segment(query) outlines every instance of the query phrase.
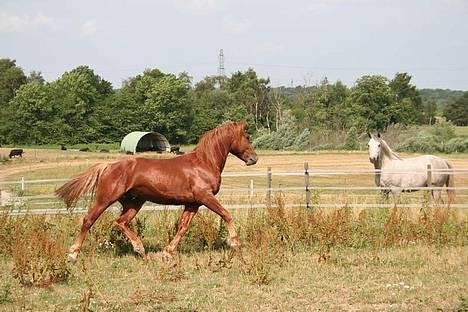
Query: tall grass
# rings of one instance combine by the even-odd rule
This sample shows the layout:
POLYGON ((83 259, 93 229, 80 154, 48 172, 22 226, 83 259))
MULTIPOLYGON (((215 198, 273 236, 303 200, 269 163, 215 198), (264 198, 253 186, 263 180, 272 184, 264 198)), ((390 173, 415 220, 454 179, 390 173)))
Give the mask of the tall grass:
MULTIPOLYGON (((334 250, 342 248, 363 249, 377 249, 399 247, 417 244, 439 246, 466 246, 468 242, 468 223, 465 216, 452 209, 423 207, 419 210, 399 209, 364 209, 357 211, 347 207, 336 209, 311 209, 301 208, 289 209, 285 208, 284 196, 279 195, 276 200, 277 208, 242 210, 232 212, 239 231, 246 261, 244 273, 256 284, 269 284, 275 270, 287 264, 290 256, 300 252, 307 252, 313 255, 311 261, 326 262, 334 258, 334 250)), ((14 217, 5 213, 0 218, 0 254, 14 261, 13 275, 24 285, 47 285, 54 282, 71 278, 69 265, 65 262, 66 246, 70 245, 79 230, 81 216, 36 216, 14 217)), ((188 254, 221 250, 229 251, 225 226, 215 214, 203 209, 196 215, 190 228, 179 247, 179 252, 188 254)), ((175 234, 180 213, 172 211, 165 211, 158 213, 143 213, 131 223, 131 227, 142 238, 147 250, 151 252, 159 252, 166 246, 175 234)), ((118 215, 114 213, 105 213, 93 227, 84 246, 82 257, 88 257, 94 254, 103 254, 113 257, 133 254, 131 246, 125 237, 113 227, 112 222, 118 215)))

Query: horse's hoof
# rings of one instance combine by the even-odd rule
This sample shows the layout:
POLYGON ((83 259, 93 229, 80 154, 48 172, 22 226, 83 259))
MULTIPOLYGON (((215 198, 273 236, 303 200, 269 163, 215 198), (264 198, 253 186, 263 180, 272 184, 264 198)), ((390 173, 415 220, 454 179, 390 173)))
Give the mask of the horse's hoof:
POLYGON ((76 252, 72 252, 74 253, 69 253, 67 258, 68 262, 73 263, 75 263, 77 259, 78 253, 76 252))
POLYGON ((145 257, 145 249, 142 247, 136 247, 135 249, 134 247, 134 252, 143 258, 145 257))
POLYGON ((162 254, 162 260, 165 262, 169 262, 173 260, 174 256, 174 255, 167 251, 163 251, 162 254))

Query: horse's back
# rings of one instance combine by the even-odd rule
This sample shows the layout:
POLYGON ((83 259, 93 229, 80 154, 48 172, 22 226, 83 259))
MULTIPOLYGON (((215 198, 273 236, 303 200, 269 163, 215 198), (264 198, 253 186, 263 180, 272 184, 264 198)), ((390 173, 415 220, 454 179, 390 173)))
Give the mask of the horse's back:
MULTIPOLYGON (((416 157, 408 158, 400 160, 393 160, 389 166, 382 168, 384 172, 381 179, 384 186, 395 186, 404 188, 419 187, 426 186, 428 174, 428 165, 430 165, 432 170, 437 170, 450 169, 447 161, 437 156, 431 155, 424 155, 416 157)), ((432 183, 435 185, 443 185, 447 178, 447 173, 433 172, 432 175, 432 183)))

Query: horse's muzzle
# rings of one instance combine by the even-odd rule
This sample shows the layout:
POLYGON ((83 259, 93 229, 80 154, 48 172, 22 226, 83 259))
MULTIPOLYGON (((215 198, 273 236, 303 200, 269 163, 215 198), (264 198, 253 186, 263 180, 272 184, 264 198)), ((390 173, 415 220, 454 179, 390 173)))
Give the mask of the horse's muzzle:
POLYGON ((256 154, 252 154, 254 155, 250 155, 246 162, 245 162, 247 166, 253 165, 257 163, 258 158, 256 154))
POLYGON ((378 157, 369 157, 369 161, 374 164, 375 163, 378 161, 378 157))

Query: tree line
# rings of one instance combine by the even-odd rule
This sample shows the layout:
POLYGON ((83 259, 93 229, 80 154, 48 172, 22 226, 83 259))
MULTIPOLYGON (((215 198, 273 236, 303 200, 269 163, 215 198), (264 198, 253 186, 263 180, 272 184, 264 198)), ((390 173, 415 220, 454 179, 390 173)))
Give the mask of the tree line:
MULTIPOLYGON (((392 124, 409 125, 434 123, 438 105, 434 99, 424 100, 408 73, 398 73, 391 79, 377 75, 360 77, 351 88, 340 82, 331 83, 325 78, 316 86, 289 88, 272 88, 268 78, 259 77, 253 69, 235 72, 230 76, 209 76, 194 84, 188 73, 177 74, 165 73, 157 69, 147 69, 142 73, 125 81, 120 89, 113 88, 112 84, 98 75, 89 66, 80 66, 66 72, 54 81, 46 82, 39 72, 33 71, 28 75, 10 59, 0 59, 0 143, 15 145, 102 143, 118 142, 130 131, 153 131, 163 133, 171 143, 195 143, 204 132, 226 121, 245 119, 249 122, 253 135, 261 140, 273 140, 276 133, 282 133, 283 145, 293 144, 300 137, 306 138, 321 129, 362 131, 371 130, 382 130, 392 124)), ((468 93, 464 92, 446 105, 443 115, 458 125, 468 125, 468 93)))

